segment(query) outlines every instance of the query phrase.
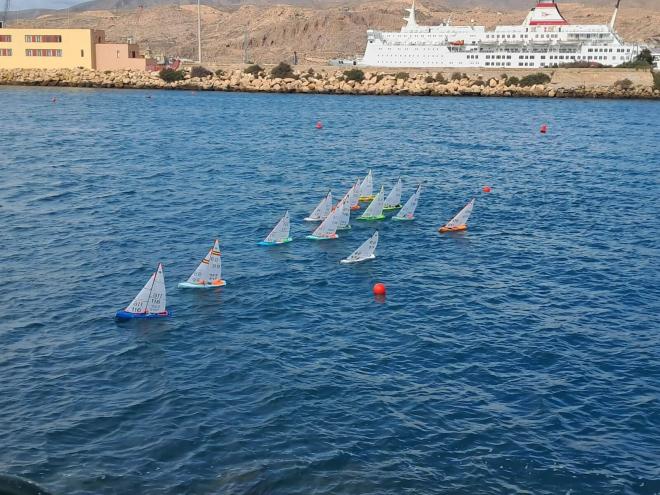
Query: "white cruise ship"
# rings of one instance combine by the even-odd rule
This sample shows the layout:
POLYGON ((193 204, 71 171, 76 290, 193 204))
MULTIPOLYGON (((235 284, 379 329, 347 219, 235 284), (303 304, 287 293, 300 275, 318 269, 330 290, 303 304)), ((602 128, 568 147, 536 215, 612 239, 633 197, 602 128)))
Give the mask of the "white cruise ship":
POLYGON ((622 41, 615 31, 614 26, 619 5, 618 0, 609 25, 571 25, 562 16, 554 0, 540 0, 519 26, 498 26, 490 32, 483 26, 451 26, 448 22, 437 26, 421 26, 416 23, 414 0, 405 24, 399 32, 367 31, 368 42, 363 58, 357 61, 358 65, 380 67, 454 67, 458 68, 481 67, 542 68, 574 62, 592 62, 613 66, 633 60, 643 47, 622 41))

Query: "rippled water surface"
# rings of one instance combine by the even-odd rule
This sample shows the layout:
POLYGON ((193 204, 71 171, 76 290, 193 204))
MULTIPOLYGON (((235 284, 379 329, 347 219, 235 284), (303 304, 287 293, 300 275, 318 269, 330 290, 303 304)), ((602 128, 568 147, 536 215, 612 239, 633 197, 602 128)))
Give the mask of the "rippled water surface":
POLYGON ((0 151, 0 470, 34 479, 57 494, 179 494, 660 493, 660 316, 659 291, 660 146, 658 102, 568 100, 363 97, 1 88, 0 151), (406 199, 420 180, 424 185, 416 222, 356 223, 335 242, 305 241, 311 225, 302 221, 329 188, 340 195, 371 167, 377 184, 389 188, 400 174, 406 199), (143 286, 159 260, 164 263, 171 320, 116 324, 113 317, 143 286), (202 292, 177 290, 217 236, 221 238, 225 288, 202 292), (256 246, 287 208, 291 211, 294 243, 270 249, 256 246), (435 230, 474 195, 476 204, 467 233, 441 236, 435 230), (375 261, 353 267, 338 264, 376 229, 382 234, 375 261), (378 280, 388 285, 387 301, 375 301, 370 288, 378 280), (537 131, 543 121, 550 125, 547 136, 537 131))

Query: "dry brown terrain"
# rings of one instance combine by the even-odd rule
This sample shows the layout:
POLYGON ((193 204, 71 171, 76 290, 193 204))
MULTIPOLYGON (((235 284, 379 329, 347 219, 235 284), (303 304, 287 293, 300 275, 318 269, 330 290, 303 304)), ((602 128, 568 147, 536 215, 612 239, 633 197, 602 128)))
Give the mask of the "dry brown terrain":
MULTIPOLYGON (((311 8, 286 5, 266 6, 245 5, 238 8, 224 8, 202 7, 203 56, 206 61, 217 63, 232 63, 242 61, 244 40, 247 35, 249 59, 261 63, 275 63, 281 60, 290 60, 294 51, 298 52, 300 61, 320 62, 335 57, 349 57, 362 54, 366 41, 366 29, 397 30, 401 27, 404 10, 410 3, 406 0, 385 0, 360 3, 351 7, 339 7, 311 8)), ((144 48, 154 53, 196 59, 196 32, 197 26, 196 5, 175 6, 162 6, 124 11, 91 11, 67 14, 59 13, 19 22, 21 26, 50 27, 79 27, 103 29, 109 41, 123 41, 130 36, 144 48)), ((473 21, 476 25, 520 24, 528 11, 516 10, 499 12, 482 7, 453 10, 434 0, 418 5, 418 21, 422 24, 434 24, 450 17, 453 24, 465 24, 473 21)), ((616 29, 626 40, 660 44, 660 3, 654 10, 624 6, 619 13, 616 29)), ((562 4, 561 11, 570 23, 606 23, 611 15, 611 7, 562 4)))

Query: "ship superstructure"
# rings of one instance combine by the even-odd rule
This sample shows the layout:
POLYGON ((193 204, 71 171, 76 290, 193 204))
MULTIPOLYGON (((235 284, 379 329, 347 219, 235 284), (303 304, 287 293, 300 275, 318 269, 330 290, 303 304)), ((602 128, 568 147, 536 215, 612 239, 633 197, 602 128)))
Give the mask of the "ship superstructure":
POLYGON ((554 0, 540 0, 519 26, 497 26, 491 31, 482 26, 453 26, 448 22, 435 26, 424 26, 417 24, 414 0, 400 32, 367 31, 367 45, 364 56, 358 63, 365 66, 396 67, 490 67, 533 68, 550 67, 575 62, 584 62, 615 66, 634 59, 643 47, 637 44, 625 43, 617 34, 614 27, 619 5, 618 1, 609 24, 599 25, 570 25, 562 15, 554 0))

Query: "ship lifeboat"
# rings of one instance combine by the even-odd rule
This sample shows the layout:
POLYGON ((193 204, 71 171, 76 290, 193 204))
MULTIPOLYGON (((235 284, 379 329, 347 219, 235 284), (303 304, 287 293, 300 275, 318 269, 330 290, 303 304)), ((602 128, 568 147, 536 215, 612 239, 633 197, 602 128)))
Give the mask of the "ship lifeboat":
POLYGON ((465 44, 464 41, 465 40, 458 40, 450 42, 450 45, 457 46, 463 46, 465 44))

